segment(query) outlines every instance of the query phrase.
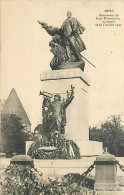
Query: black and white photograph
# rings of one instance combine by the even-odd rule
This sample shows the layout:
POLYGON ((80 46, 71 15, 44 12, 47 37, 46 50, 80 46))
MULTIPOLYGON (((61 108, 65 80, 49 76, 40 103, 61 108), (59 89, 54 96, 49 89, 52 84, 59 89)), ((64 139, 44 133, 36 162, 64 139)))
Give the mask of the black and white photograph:
POLYGON ((1 43, 0 84, 0 194, 3 195, 124 195, 124 16, 123 12, 124 8, 124 0, 31 0, 1 0, 0 5, 1 13, 0 22, 1 26, 0 37, 1 43))

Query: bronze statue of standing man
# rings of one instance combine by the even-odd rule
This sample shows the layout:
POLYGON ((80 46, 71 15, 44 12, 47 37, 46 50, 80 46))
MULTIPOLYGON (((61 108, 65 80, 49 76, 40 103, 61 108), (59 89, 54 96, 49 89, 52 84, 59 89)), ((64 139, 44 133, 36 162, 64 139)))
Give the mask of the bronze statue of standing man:
POLYGON ((61 28, 54 27, 46 25, 48 24, 46 23, 40 22, 38 21, 41 26, 46 30, 48 34, 52 36, 52 40, 50 41, 49 46, 51 47, 51 51, 54 55, 54 57, 51 62, 50 65, 53 70, 57 69, 58 67, 59 66, 66 62, 77 62, 81 61, 84 62, 82 58, 81 52, 86 49, 85 45, 80 36, 84 31, 85 29, 80 23, 77 19, 72 17, 72 13, 71 12, 67 12, 67 18, 63 23, 61 27, 61 28))
POLYGON ((69 61, 78 61, 82 60, 82 55, 79 53, 86 49, 85 45, 80 36, 80 34, 82 34, 83 33, 85 29, 80 23, 77 19, 72 17, 72 13, 71 12, 67 12, 67 18, 63 23, 62 28, 61 26, 61 30, 63 41, 63 45, 66 49, 69 61))

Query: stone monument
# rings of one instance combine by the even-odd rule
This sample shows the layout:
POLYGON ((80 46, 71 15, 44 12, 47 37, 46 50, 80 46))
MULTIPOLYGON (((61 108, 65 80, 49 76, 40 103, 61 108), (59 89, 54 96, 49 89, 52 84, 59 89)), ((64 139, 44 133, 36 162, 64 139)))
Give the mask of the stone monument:
MULTIPOLYGON (((60 131, 67 139, 75 141, 75 142, 80 149, 81 156, 98 155, 102 153, 102 142, 90 141, 89 138, 89 89, 90 83, 89 79, 84 72, 85 62, 83 59, 87 60, 90 63, 87 59, 82 56, 81 52, 86 49, 86 47, 80 36, 84 31, 85 29, 76 18, 72 18, 72 13, 67 11, 67 19, 65 20, 60 28, 49 26, 45 23, 38 21, 41 25, 47 32, 52 38, 49 44, 51 51, 54 55, 54 56, 50 63, 51 71, 45 71, 40 74, 41 86, 42 91, 41 94, 45 93, 50 94, 50 96, 55 98, 55 94, 59 94, 58 96, 64 104, 66 98, 71 102, 66 111, 66 115, 67 123, 66 122, 58 127, 60 131), (67 92, 70 88, 71 85, 71 93, 67 92)), ((60 121, 57 118, 58 123, 63 121, 59 115, 60 121)), ((54 101, 51 105, 54 106, 54 101)), ((46 98, 49 102, 50 101, 46 98)))

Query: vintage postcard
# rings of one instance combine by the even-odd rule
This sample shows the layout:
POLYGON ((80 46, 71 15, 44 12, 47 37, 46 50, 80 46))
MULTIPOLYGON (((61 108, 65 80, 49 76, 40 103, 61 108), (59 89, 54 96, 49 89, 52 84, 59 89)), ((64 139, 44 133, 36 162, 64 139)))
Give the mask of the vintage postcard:
POLYGON ((118 190, 123 191, 124 179, 123 173, 124 169, 124 71, 124 0, 100 0, 50 0, 1 0, 1 16, 0 20, 1 26, 1 47, 0 86, 0 103, 1 119, 0 142, 0 171, 2 175, 0 182, 3 194, 77 194, 93 194, 95 190, 113 190, 118 190), (100 164, 107 155, 108 161, 100 164), (22 180, 21 173, 27 171, 22 180), (111 177, 104 175, 108 170, 111 177), (8 186, 8 178, 10 182, 13 177, 13 182, 8 186), (114 171, 116 166, 119 166, 118 171, 114 171), (110 170, 107 165, 115 167, 110 170), (36 176, 36 180, 30 179, 36 176), (98 167, 103 165, 103 169, 98 167))

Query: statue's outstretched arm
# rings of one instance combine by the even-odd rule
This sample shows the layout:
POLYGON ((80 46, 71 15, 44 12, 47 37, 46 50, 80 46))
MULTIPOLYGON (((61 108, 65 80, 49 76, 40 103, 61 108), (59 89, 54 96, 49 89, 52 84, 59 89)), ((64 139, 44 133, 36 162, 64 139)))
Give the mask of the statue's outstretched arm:
POLYGON ((48 24, 43 22, 38 21, 38 22, 42 27, 43 28, 46 30, 49 35, 54 36, 56 34, 60 35, 60 29, 56 27, 48 26, 48 24))
POLYGON ((64 106, 67 107, 72 101, 74 97, 74 87, 71 85, 71 94, 70 95, 68 94, 68 91, 67 91, 67 99, 66 99, 66 102, 64 102, 64 106), (68 96, 69 95, 69 96, 68 96))

